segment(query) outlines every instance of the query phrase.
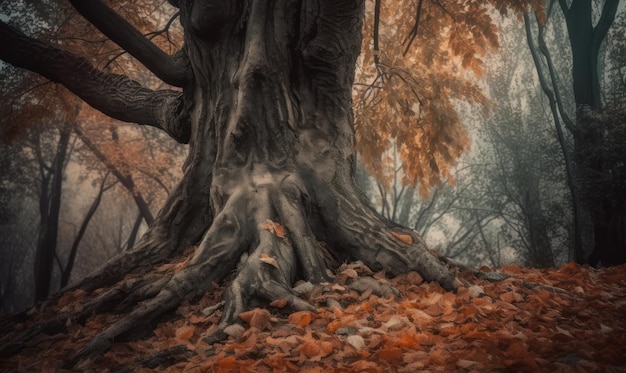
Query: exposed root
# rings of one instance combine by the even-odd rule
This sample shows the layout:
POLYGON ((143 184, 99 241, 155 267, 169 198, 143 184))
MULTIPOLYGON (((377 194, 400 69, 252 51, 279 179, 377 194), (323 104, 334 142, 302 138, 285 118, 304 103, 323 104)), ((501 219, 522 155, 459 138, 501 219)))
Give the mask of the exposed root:
MULTIPOLYGON (((126 313, 89 342, 66 366, 71 367, 81 360, 108 350, 115 340, 138 337, 137 331, 151 331, 162 315, 176 308, 185 299, 193 299, 202 296, 214 283, 218 283, 234 272, 231 283, 224 291, 221 318, 211 333, 203 338, 205 342, 212 343, 226 338, 233 327, 242 322, 239 316, 246 311, 275 302, 291 311, 304 310, 313 312, 317 309, 305 299, 307 295, 292 287, 296 280, 303 280, 313 288, 325 287, 334 280, 329 276, 322 248, 318 240, 323 239, 330 244, 327 249, 334 259, 349 258, 360 260, 375 271, 385 270, 390 276, 415 270, 427 280, 439 282, 444 288, 455 289, 459 284, 441 261, 431 253, 416 233, 386 221, 359 198, 346 197, 357 193, 338 194, 336 189, 323 196, 311 196, 299 178, 289 173, 269 174, 263 169, 246 185, 224 189, 237 191, 230 195, 215 193, 212 203, 220 209, 190 260, 184 265, 176 265, 174 273, 153 272, 124 280, 88 304, 79 312, 59 315, 49 322, 28 330, 20 338, 16 348, 22 348, 26 340, 41 332, 57 332, 68 322, 83 322, 91 313, 112 312, 126 313), (318 206, 324 207, 321 211, 315 210, 318 206)), ((397 290, 370 277, 363 277, 343 283, 360 294, 375 294, 382 297, 398 294, 397 290)), ((173 252, 161 245, 157 259, 146 258, 152 251, 138 249, 126 255, 133 260, 124 270, 148 263, 154 264, 173 252)), ((111 262, 119 263, 123 256, 111 262)))
POLYGON ((175 364, 179 361, 189 356, 192 352, 183 345, 175 346, 162 351, 149 358, 140 360, 135 362, 120 372, 121 373, 132 373, 141 368, 145 368, 153 370, 157 368, 163 369, 175 364))
POLYGON ((315 283, 330 281, 330 279, 326 272, 326 269, 320 246, 308 223, 309 217, 306 216, 304 210, 308 196, 304 193, 300 182, 293 177, 289 177, 282 181, 280 187, 280 191, 275 198, 280 219, 285 225, 297 256, 301 267, 301 272, 305 280, 315 283))
MULTIPOLYGON (((240 265, 237 275, 225 291, 223 296, 225 303, 221 319, 215 331, 203 340, 213 343, 226 337, 225 329, 232 324, 241 322, 238 317, 242 312, 279 299, 284 301, 293 310, 304 310, 315 311, 314 307, 296 295, 291 287, 298 273, 298 264, 296 257, 307 261, 310 266, 314 260, 320 267, 305 272, 308 279, 313 281, 327 278, 324 263, 319 251, 300 253, 304 250, 311 250, 309 238, 300 236, 293 232, 305 233, 307 228, 302 218, 302 214, 284 198, 280 198, 278 202, 281 206, 279 214, 288 227, 289 237, 298 241, 300 245, 294 245, 285 237, 269 230, 260 229, 258 233, 258 245, 240 265), (323 271, 324 276, 319 275, 319 271, 323 271)), ((257 226, 262 226, 261 222, 267 220, 267 210, 260 209, 255 220, 257 226)), ((312 241, 312 235, 308 235, 312 241)))
POLYGON ((17 335, 12 337, 8 343, 2 344, 0 351, 0 357, 4 357, 14 355, 26 347, 31 339, 42 333, 51 335, 65 331, 68 325, 78 323, 83 324, 91 315, 104 312, 124 312, 138 302, 154 295, 154 291, 149 291, 148 289, 160 288, 171 276, 155 275, 140 277, 134 277, 119 283, 107 291, 82 305, 75 311, 62 312, 43 322, 33 325, 17 335), (132 298, 135 302, 133 303, 129 302, 132 298))
POLYGON ((355 190, 354 193, 346 193, 336 196, 342 203, 338 206, 337 223, 333 226, 335 235, 340 247, 343 247, 351 258, 362 261, 373 270, 385 269, 389 275, 393 276, 411 271, 417 271, 425 280, 438 282, 444 289, 454 290, 461 285, 456 278, 438 258, 429 251, 422 238, 413 230, 399 226, 385 219, 379 215, 361 198, 357 198, 358 194, 355 190))
MULTIPOLYGON (((151 328, 160 315, 177 307, 185 297, 193 298, 205 292, 213 283, 221 281, 231 270, 235 265, 245 246, 244 239, 246 235, 241 230, 239 218, 228 213, 218 215, 193 257, 185 268, 178 271, 160 290, 156 296, 137 306, 128 314, 100 333, 75 356, 66 366, 71 367, 81 360, 88 357, 108 350, 115 339, 128 335, 138 328, 151 328)), ((151 288, 149 292, 154 292, 157 288, 151 288)), ((229 209, 226 211, 237 211, 237 209, 229 209)))
POLYGON ((198 186, 203 185, 210 185, 211 176, 209 167, 204 168, 199 167, 195 171, 187 173, 184 178, 170 195, 153 224, 134 247, 129 251, 121 253, 109 260, 102 266, 76 284, 69 287, 64 291, 71 291, 79 288, 89 292, 115 283, 130 273, 143 273, 156 264, 179 254, 197 242, 208 229, 212 222, 206 194, 197 192, 206 189, 198 186))

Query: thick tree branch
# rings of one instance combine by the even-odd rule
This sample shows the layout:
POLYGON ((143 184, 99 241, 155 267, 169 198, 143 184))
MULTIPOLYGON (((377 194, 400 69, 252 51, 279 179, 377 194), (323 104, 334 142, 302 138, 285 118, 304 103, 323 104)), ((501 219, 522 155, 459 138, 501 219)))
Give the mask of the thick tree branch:
POLYGON ((160 49, 118 14, 99 0, 69 0, 76 10, 106 36, 130 54, 166 83, 175 86, 182 87, 187 79, 188 66, 184 59, 172 57, 160 49))
POLYGON ((174 90, 163 90, 155 91, 145 88, 139 83, 123 75, 105 73, 97 69, 86 59, 61 50, 25 35, 18 30, 0 21, 0 44, 8 47, 0 48, 0 58, 14 66, 36 72, 53 82, 60 83, 94 108, 113 118, 124 121, 153 126, 162 129, 178 142, 188 143, 190 134, 190 125, 188 117, 184 113, 182 93, 174 90))

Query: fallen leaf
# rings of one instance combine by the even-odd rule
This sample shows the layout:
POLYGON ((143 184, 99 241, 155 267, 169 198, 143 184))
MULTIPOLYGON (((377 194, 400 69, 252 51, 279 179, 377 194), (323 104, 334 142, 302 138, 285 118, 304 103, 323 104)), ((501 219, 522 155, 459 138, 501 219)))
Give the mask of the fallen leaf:
POLYGON ((338 320, 334 320, 327 324, 326 330, 331 334, 334 334, 342 325, 342 323, 338 320))
POLYGON ((347 268, 340 272, 340 275, 343 275, 347 277, 347 278, 351 278, 353 279, 358 277, 358 273, 353 269, 351 268, 347 268))
POLYGON ((231 337, 235 338, 236 339, 240 337, 245 331, 245 329, 242 325, 238 324, 233 324, 224 328, 223 332, 231 337))
POLYGON ((562 328, 560 328, 557 324, 556 328, 557 332, 558 332, 567 336, 571 338, 574 338, 574 336, 568 331, 562 328))
POLYGON ((358 335, 351 335, 346 338, 346 342, 357 349, 362 349, 365 345, 365 341, 362 336, 358 335))
POLYGON ((424 312, 429 315, 434 317, 442 315, 444 310, 443 309, 439 304, 432 304, 423 310, 425 311, 424 312))
POLYGON ((277 299, 271 302, 269 306, 277 308, 281 309, 287 306, 288 303, 286 299, 282 298, 281 299, 277 299))
POLYGON ((411 245, 413 242, 413 240, 411 236, 410 235, 397 233, 393 231, 391 231, 391 234, 396 238, 404 243, 408 245, 411 245))
POLYGON ((499 298, 503 301, 509 303, 513 303, 525 301, 522 295, 516 292, 510 291, 512 292, 508 292, 501 294, 500 294, 499 298))
POLYGON ((175 334, 176 338, 184 340, 186 340, 190 339, 193 335, 195 331, 195 327, 192 325, 186 325, 188 326, 183 326, 177 329, 176 330, 175 334))
POLYGON ((276 268, 278 268, 278 264, 276 260, 265 253, 262 253, 260 259, 261 261, 272 266, 276 268))
POLYGON ((290 323, 300 327, 304 327, 310 324, 313 318, 313 314, 311 312, 307 311, 298 311, 300 312, 295 312, 290 315, 288 319, 290 323))
POLYGON ((376 357, 389 363, 393 363, 397 361, 401 360, 403 352, 401 348, 395 347, 387 347, 389 348, 384 348, 379 350, 374 354, 376 357))
POLYGON ((285 238, 285 231, 284 227, 280 224, 273 221, 267 218, 266 222, 267 223, 261 224, 259 228, 263 230, 267 230, 279 237, 281 238, 285 238))
POLYGON ((240 319, 248 323, 251 327, 255 327, 261 331, 265 330, 269 324, 271 316, 268 310, 259 308, 254 309, 246 312, 241 313, 238 315, 240 319))
POLYGON ((320 354, 321 353, 319 344, 318 343, 306 341, 296 348, 308 358, 311 358, 316 356, 320 354))

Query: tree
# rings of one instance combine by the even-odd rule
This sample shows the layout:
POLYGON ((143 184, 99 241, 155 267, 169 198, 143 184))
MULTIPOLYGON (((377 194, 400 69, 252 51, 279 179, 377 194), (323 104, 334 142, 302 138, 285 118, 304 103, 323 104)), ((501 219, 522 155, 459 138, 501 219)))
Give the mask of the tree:
POLYGON ((602 2, 598 5, 597 16, 594 24, 593 2, 576 0, 570 2, 559 0, 558 5, 562 12, 567 29, 572 55, 572 89, 575 100, 575 121, 571 119, 564 106, 558 82, 558 78, 550 52, 545 40, 545 29, 556 1, 549 1, 548 17, 537 16, 538 47, 535 46, 529 13, 524 15, 527 39, 544 92, 550 103, 557 136, 561 145, 574 212, 575 228, 575 248, 576 260, 596 265, 601 261, 606 264, 622 263, 626 258, 626 246, 622 237, 626 236, 626 231, 615 221, 622 221, 626 215, 624 199, 612 197, 618 195, 623 183, 623 173, 614 171, 625 159, 617 153, 608 156, 605 150, 621 138, 618 126, 606 126, 606 123, 621 122, 623 116, 618 112, 613 113, 613 119, 602 118, 601 87, 599 59, 601 47, 616 16, 619 0, 602 2), (573 139, 573 145, 568 144, 568 135, 573 139), (543 71, 545 66, 548 70, 547 74, 543 71), (562 127, 563 122, 566 134, 562 127))
POLYGON ((573 0, 570 4, 565 0, 558 1, 566 22, 572 54, 572 66, 573 88, 577 110, 584 106, 588 106, 597 111, 601 108, 601 93, 598 63, 601 46, 615 18, 620 0, 603 1, 599 17, 594 25, 592 5, 592 1, 586 0, 573 0))
MULTIPOLYGON (((120 309, 134 305, 131 312, 102 332, 78 356, 106 350, 114 340, 154 322, 157 316, 177 306, 185 298, 195 298, 237 270, 224 294, 225 304, 214 338, 220 338, 242 311, 267 301, 283 300, 293 309, 313 309, 290 289, 297 277, 312 282, 329 281, 321 241, 335 260, 360 260, 375 270, 384 270, 391 275, 416 270, 428 281, 436 281, 449 290, 459 285, 444 265, 428 250, 418 233, 397 225, 378 215, 354 184, 354 125, 351 98, 355 67, 360 51, 364 8, 361 1, 225 2, 171 1, 180 11, 180 21, 184 30, 184 47, 173 56, 163 52, 100 0, 70 0, 75 9, 112 40, 137 59, 164 82, 181 89, 150 90, 129 77, 96 69, 88 60, 29 37, 4 22, 0 27, 0 41, 14 48, 0 50, 0 58, 18 67, 29 69, 65 86, 93 107, 116 119, 160 128, 177 141, 190 144, 183 176, 148 230, 131 251, 120 254, 77 286, 89 291, 119 281, 128 273, 146 273, 154 264, 181 254, 195 244, 193 257, 173 273, 117 283, 127 291, 102 293, 91 306, 69 317, 77 320, 117 299, 120 309)), ((521 2, 505 2, 519 7, 521 2)))

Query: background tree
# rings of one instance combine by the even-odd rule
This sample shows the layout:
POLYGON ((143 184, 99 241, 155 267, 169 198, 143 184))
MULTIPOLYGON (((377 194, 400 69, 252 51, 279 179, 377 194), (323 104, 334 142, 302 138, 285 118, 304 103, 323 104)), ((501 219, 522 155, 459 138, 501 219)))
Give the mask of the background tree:
MULTIPOLYGON (((575 120, 572 120, 563 102, 558 75, 545 39, 547 21, 556 17, 552 9, 556 2, 549 1, 548 19, 542 16, 535 17, 538 43, 535 43, 529 14, 524 15, 527 38, 544 91, 550 102, 556 131, 564 156, 573 204, 576 230, 575 243, 576 258, 580 263, 586 260, 595 265, 601 260, 608 265, 626 261, 626 247, 623 243, 626 232, 611 222, 622 221, 626 213, 623 208, 624 203, 621 198, 613 198, 620 190, 622 173, 615 174, 615 167, 624 161, 619 152, 607 158, 606 145, 621 135, 606 136, 621 125, 604 128, 601 124, 606 122, 593 113, 602 111, 600 82, 603 74, 599 61, 601 47, 616 16, 619 1, 592 2, 586 1, 558 2, 567 28, 571 51, 572 90, 575 100, 575 120), (571 147, 567 140, 568 135, 573 139, 571 147), (563 132, 561 121, 567 132, 563 132)), ((621 115, 615 112, 613 121, 621 122, 621 115)))

